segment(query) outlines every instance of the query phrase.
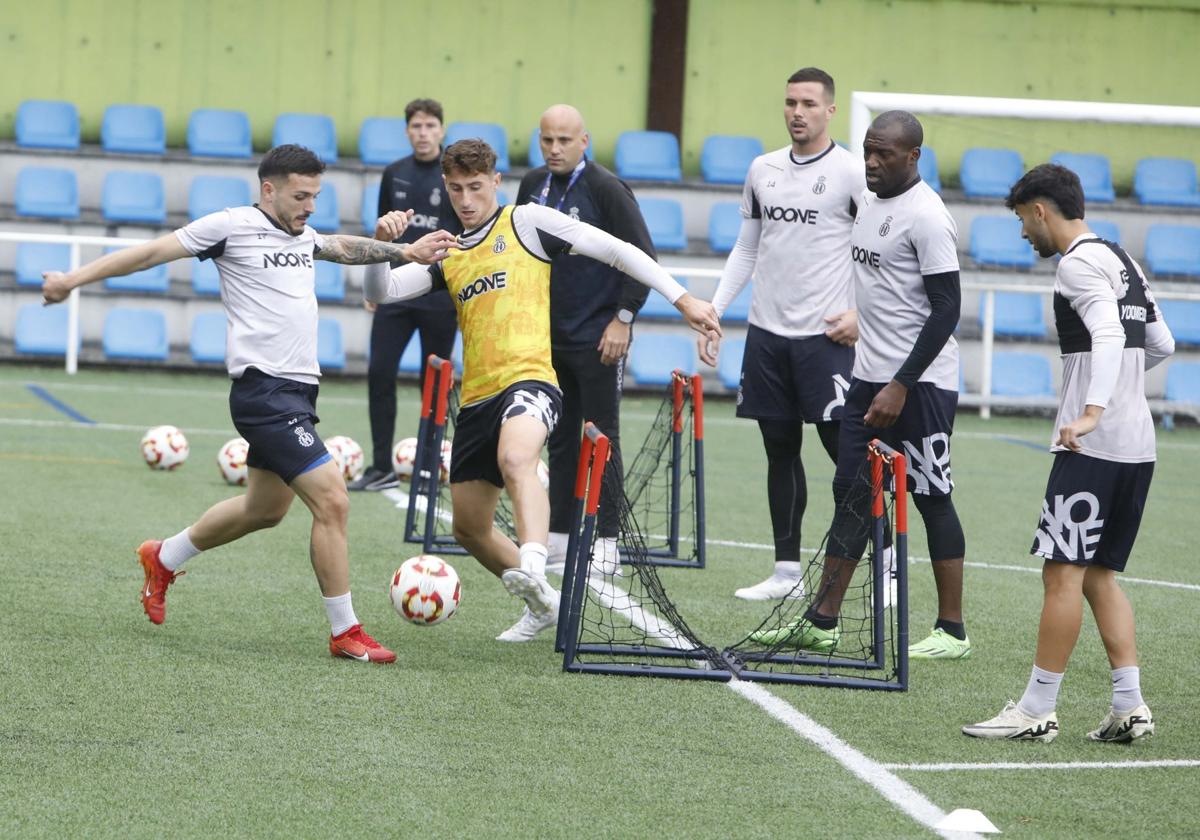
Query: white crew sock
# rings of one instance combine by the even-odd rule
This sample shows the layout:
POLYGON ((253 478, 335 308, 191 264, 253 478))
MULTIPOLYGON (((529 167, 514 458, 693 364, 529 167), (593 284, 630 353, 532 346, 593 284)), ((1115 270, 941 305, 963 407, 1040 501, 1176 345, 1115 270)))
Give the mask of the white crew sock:
POLYGON ((323 602, 331 625, 331 635, 336 637, 359 623, 352 605, 351 593, 349 591, 343 595, 331 597, 322 597, 323 602))
POLYGON ((1138 666, 1128 666, 1112 670, 1112 687, 1113 693, 1112 706, 1114 711, 1119 714, 1125 714, 1141 706, 1144 702, 1140 687, 1140 670, 1138 666))
POLYGON ((520 567, 537 578, 544 579, 548 552, 545 545, 534 542, 528 542, 521 545, 519 549, 520 567))
POLYGON ((188 529, 185 529, 178 534, 163 541, 160 551, 159 558, 163 566, 173 572, 177 570, 186 562, 201 552, 192 542, 188 534, 188 529))
POLYGON ((1047 671, 1040 668, 1035 665, 1024 693, 1018 705, 1026 714, 1039 717, 1047 715, 1055 710, 1058 694, 1064 674, 1047 671))
POLYGON ((802 569, 800 561, 776 561, 774 564, 774 573, 777 577, 795 580, 802 576, 802 569))
POLYGON ((556 532, 550 531, 547 547, 548 551, 548 561, 552 563, 561 563, 565 562, 569 538, 568 534, 564 532, 556 532))

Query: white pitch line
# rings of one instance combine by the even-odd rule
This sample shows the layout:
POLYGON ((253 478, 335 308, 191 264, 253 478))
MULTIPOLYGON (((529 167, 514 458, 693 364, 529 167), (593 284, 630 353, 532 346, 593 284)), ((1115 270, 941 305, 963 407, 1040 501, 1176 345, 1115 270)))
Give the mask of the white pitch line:
POLYGON ((1185 768, 1193 768, 1200 767, 1200 760, 1179 759, 1181 760, 1144 760, 1101 762, 1035 762, 947 763, 915 764, 891 763, 881 765, 888 770, 920 772, 948 772, 986 770, 1059 770, 1185 768))
MULTIPOLYGON (((0 426, 16 426, 111 431, 144 433, 148 427, 144 425, 140 425, 105 423, 85 423, 76 421, 58 420, 47 420, 23 418, 0 418, 0 426)), ((231 429, 222 430, 201 428, 185 428, 185 435, 216 436, 226 436, 237 434, 231 429)))

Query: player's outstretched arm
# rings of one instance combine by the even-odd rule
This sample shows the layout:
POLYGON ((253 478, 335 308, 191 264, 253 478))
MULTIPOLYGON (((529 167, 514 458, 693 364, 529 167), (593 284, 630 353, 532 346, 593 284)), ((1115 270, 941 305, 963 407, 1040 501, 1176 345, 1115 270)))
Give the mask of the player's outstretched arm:
POLYGON ((70 272, 47 271, 43 273, 43 296, 45 305, 64 301, 71 291, 75 288, 111 277, 123 276, 191 255, 183 246, 173 232, 155 239, 107 254, 70 272))

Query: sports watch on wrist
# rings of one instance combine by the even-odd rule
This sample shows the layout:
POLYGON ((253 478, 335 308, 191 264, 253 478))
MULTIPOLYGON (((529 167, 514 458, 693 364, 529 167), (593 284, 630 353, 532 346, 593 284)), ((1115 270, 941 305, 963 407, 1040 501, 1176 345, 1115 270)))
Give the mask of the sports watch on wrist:
POLYGON ((616 318, 620 323, 628 325, 632 324, 634 320, 635 314, 632 310, 624 308, 617 309, 616 318))

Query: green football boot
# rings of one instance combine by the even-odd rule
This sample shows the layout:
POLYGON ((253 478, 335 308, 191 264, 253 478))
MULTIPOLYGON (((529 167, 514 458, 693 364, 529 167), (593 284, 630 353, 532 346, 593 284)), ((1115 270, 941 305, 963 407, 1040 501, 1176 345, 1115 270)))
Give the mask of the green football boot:
POLYGON ((750 636, 750 641, 769 647, 785 646, 817 653, 830 654, 836 649, 840 638, 840 630, 836 626, 830 630, 824 630, 813 625, 805 618, 799 618, 777 629, 757 631, 750 636))

